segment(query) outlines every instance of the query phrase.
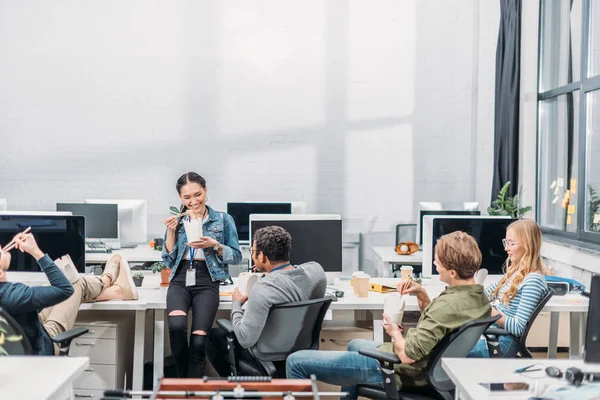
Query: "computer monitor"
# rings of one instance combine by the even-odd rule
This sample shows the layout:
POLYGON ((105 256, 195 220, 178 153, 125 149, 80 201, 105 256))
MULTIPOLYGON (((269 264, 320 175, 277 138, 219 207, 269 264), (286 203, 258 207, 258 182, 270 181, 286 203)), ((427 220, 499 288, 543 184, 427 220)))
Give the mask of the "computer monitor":
POLYGON ((600 275, 594 275, 591 280, 590 295, 587 321, 585 345, 584 362, 589 363, 600 363, 600 275))
POLYGON ((120 247, 134 247, 147 241, 147 204, 146 200, 138 199, 86 199, 85 204, 116 204, 118 208, 119 234, 120 247))
POLYGON ((0 198, 0 211, 4 211, 7 210, 7 199, 3 198, 0 198))
POLYGON ((250 215, 255 214, 292 214, 292 202, 227 202, 227 213, 232 216, 236 227, 240 244, 249 244, 249 227, 250 215))
POLYGON ((419 215, 419 222, 417 228, 417 233, 416 244, 423 244, 423 230, 419 228, 423 226, 423 220, 424 216, 431 215, 447 216, 470 215, 480 215, 480 211, 475 211, 453 210, 420 210, 419 215))
POLYGON ((72 203, 56 203, 57 211, 70 211, 75 215, 85 217, 86 232, 87 236, 86 239, 98 240, 107 239, 118 239, 118 209, 116 204, 94 204, 72 203))
POLYGON ((507 226, 514 221, 512 218, 503 216, 425 216, 423 223, 423 265, 422 270, 424 278, 438 274, 433 263, 435 246, 440 236, 456 231, 462 231, 472 235, 477 242, 482 253, 482 268, 486 268, 490 275, 503 274, 502 268, 507 256, 501 241, 505 236, 507 226))
POLYGON ((342 271, 342 221, 340 215, 330 214, 293 214, 289 215, 254 214, 250 215, 250 241, 252 236, 258 229, 268 226, 280 226, 290 233, 292 237, 291 263, 295 265, 311 261, 318 262, 326 272, 338 273, 342 271))
MULTIPOLYGON (((85 273, 85 224, 83 216, 37 215, 12 215, 0 215, 0 243, 3 247, 12 240, 15 235, 29 227, 41 250, 46 253, 54 260, 68 254, 71 258, 79 272, 85 273)), ((37 272, 41 271, 35 259, 29 255, 14 249, 10 252, 12 257, 10 267, 10 271, 26 271, 37 272)))

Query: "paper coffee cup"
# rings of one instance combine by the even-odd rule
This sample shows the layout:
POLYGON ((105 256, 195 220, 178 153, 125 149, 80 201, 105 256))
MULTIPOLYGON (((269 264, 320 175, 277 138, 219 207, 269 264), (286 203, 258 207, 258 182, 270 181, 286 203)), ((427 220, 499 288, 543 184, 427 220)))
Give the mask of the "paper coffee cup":
MULTIPOLYGON (((352 272, 352 276, 350 284, 351 286, 355 287, 355 281, 356 277, 359 277, 365 275, 365 272, 361 271, 357 271, 353 273, 352 272)), ((356 293, 356 288, 355 291, 356 293)))
POLYGON ((183 221, 184 226, 188 242, 192 242, 199 241, 203 234, 202 221, 199 219, 194 219, 190 221, 183 221))
POLYGON ((414 267, 405 265, 401 267, 401 279, 405 281, 409 279, 409 277, 412 277, 413 273, 413 268, 414 267))
POLYGON ((385 296, 384 301, 384 313, 388 315, 393 323, 399 326, 402 324, 403 317, 405 306, 405 302, 403 298, 397 293, 390 293, 385 296))
POLYGON ((354 293, 359 297, 368 297, 368 294, 370 286, 369 279, 370 281, 370 276, 367 274, 363 274, 361 275, 356 277, 355 280, 354 289, 354 293))

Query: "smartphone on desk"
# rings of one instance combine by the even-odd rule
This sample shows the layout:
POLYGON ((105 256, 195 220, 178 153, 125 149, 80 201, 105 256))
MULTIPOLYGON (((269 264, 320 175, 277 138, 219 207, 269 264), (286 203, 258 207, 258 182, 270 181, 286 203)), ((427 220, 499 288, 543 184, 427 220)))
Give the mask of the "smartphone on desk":
POLYGON ((518 392, 529 392, 529 384, 522 382, 493 382, 489 383, 478 383, 492 393, 496 393, 501 394, 499 393, 518 392))

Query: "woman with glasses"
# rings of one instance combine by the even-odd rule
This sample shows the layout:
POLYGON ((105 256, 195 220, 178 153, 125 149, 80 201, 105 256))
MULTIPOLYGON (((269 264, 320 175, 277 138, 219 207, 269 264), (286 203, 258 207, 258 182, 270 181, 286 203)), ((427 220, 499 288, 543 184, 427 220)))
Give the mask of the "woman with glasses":
POLYGON ((172 268, 167 298, 168 323, 171 349, 177 372, 179 378, 199 378, 204 376, 206 353, 207 336, 216 314, 219 303, 219 283, 230 278, 228 264, 240 264, 242 257, 239 248, 237 231, 232 217, 227 213, 214 210, 206 204, 208 191, 205 179, 196 173, 190 172, 182 175, 177 181, 176 188, 185 209, 185 215, 173 216, 165 220, 166 232, 162 254, 163 261, 168 268, 172 268), (188 241, 183 220, 197 220, 202 226, 202 236, 197 241, 188 241), (188 345, 188 312, 191 306, 192 312, 192 323, 190 339, 188 345))
MULTIPOLYGON (((504 266, 506 273, 500 280, 487 288, 485 292, 492 303, 492 316, 498 315, 502 317, 496 322, 497 326, 508 331, 511 335, 503 335, 499 337, 500 352, 502 357, 515 357, 518 351, 519 339, 534 310, 547 293, 548 289, 542 271, 543 266, 540 253, 542 240, 541 230, 534 220, 523 219, 514 222, 507 227, 506 236, 502 241, 508 256, 504 266)), ((486 339, 481 339, 468 357, 489 357, 486 339)))

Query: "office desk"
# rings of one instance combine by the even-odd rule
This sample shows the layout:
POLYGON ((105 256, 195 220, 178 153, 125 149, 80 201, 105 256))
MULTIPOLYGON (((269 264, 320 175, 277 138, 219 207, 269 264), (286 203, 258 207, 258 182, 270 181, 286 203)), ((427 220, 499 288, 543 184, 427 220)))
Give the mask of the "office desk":
POLYGON ((73 399, 73 383, 89 365, 89 359, 85 357, 50 357, 13 356, 9 357, 0 357, 0 394, 3 399, 54 399, 58 400, 73 399))
POLYGON ((567 384, 565 380, 546 377, 544 371, 538 371, 522 374, 514 373, 516 369, 528 366, 537 363, 541 364, 540 369, 549 366, 559 367, 563 372, 570 367, 577 367, 586 372, 600 372, 600 364, 585 364, 580 360, 496 359, 475 359, 453 358, 442 358, 442 367, 456 387, 456 394, 455 399, 464 400, 509 399, 527 399, 532 396, 533 392, 522 395, 516 395, 509 392, 492 394, 478 383, 495 382, 526 382, 533 388, 538 380, 543 386, 567 384))
POLYGON ((388 277, 392 276, 392 271, 393 265, 422 265, 423 255, 421 251, 419 251, 410 255, 399 255, 395 252, 395 248, 392 246, 381 246, 372 248, 379 258, 379 264, 377 270, 379 277, 388 277))

